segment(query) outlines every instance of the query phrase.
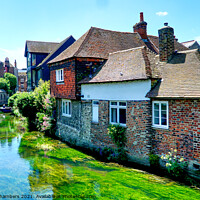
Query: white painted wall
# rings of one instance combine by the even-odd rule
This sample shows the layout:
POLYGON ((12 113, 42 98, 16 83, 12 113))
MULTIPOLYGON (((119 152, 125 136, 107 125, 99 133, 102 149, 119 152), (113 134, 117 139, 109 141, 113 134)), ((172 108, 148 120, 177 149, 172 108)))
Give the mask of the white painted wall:
POLYGON ((122 82, 112 83, 108 83, 82 84, 81 89, 81 95, 85 96, 81 98, 84 100, 84 99, 93 100, 95 99, 100 100, 146 100, 150 99, 145 97, 148 91, 149 92, 151 88, 151 81, 149 80, 141 80, 137 81, 122 82))

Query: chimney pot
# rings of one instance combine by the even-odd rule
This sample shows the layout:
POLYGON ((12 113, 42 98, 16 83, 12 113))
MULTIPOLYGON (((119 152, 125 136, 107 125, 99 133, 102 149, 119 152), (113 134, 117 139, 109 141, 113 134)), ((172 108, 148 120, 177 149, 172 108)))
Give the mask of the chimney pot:
POLYGON ((143 12, 140 12, 140 22, 144 21, 143 14, 143 12))
POLYGON ((163 26, 168 26, 168 22, 167 22, 163 24, 165 25, 163 26))

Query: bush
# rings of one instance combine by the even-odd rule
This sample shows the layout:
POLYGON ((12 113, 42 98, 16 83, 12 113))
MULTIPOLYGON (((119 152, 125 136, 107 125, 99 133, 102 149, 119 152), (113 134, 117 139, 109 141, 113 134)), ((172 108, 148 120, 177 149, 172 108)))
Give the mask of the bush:
POLYGON ((15 94, 10 97, 9 96, 8 102, 8 106, 13 107, 15 102, 15 101, 20 94, 21 93, 15 93, 15 94))
POLYGON ((4 77, 10 84, 10 89, 13 93, 14 92, 17 86, 17 80, 16 76, 10 73, 6 73, 5 72, 4 77))
POLYGON ((126 128, 119 125, 110 125, 108 128, 108 135, 110 135, 113 141, 117 146, 119 148, 123 148, 125 145, 127 138, 126 140, 126 136, 125 134, 126 128))
POLYGON ((177 150, 175 149, 176 150, 171 149, 171 151, 167 153, 169 154, 163 155, 162 154, 161 158, 165 163, 165 165, 167 169, 169 174, 175 177, 181 177, 181 178, 185 177, 188 165, 188 163, 183 160, 185 159, 179 156, 177 156, 177 150))
POLYGON ((8 81, 3 78, 0 78, 0 89, 4 89, 7 93, 10 88, 10 86, 8 82, 8 81))
POLYGON ((159 164, 160 158, 159 156, 152 153, 150 153, 149 156, 150 166, 154 168, 159 168, 160 166, 160 162, 159 164))
POLYGON ((47 81, 45 82, 41 80, 40 79, 38 87, 36 87, 34 91, 35 97, 35 105, 38 111, 39 112, 44 113, 46 112, 46 108, 44 107, 46 96, 47 95, 51 92, 49 92, 50 90, 50 81, 47 81))

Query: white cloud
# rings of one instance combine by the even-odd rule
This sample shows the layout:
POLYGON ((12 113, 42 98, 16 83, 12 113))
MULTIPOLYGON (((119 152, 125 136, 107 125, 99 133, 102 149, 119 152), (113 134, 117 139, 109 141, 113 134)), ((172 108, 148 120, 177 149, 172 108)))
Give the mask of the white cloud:
POLYGON ((0 61, 5 61, 5 58, 8 57, 10 62, 10 63, 14 65, 15 59, 17 62, 17 66, 19 69, 24 68, 26 68, 26 58, 24 56, 24 48, 19 48, 12 50, 1 48, 0 49, 0 61))
POLYGON ((156 15, 160 16, 164 16, 168 15, 168 12, 164 11, 166 12, 160 12, 162 11, 156 13, 156 15))

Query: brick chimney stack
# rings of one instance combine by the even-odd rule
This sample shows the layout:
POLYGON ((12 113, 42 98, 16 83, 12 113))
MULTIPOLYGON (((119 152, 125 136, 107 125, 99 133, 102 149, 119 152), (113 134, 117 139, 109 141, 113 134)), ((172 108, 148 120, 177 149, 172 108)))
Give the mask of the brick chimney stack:
POLYGON ((135 24, 133 27, 134 32, 138 32, 140 34, 141 38, 146 40, 147 38, 147 24, 144 20, 143 13, 142 11, 140 14, 140 22, 135 24))
POLYGON ((164 23, 164 27, 158 30, 159 38, 159 53, 160 61, 163 62, 167 62, 172 58, 174 51, 174 29, 172 27, 168 26, 168 23, 164 23))

